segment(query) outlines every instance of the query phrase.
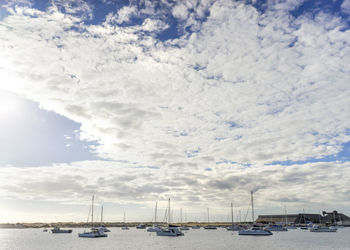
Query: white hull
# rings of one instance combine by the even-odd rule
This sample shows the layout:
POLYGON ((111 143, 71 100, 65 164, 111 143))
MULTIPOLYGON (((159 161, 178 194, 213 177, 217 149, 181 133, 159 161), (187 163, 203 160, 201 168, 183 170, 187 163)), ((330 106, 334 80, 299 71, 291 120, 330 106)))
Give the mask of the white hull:
POLYGON ((338 230, 335 228, 318 228, 314 229, 310 229, 310 232, 335 232, 338 230))
POLYGON ((244 235, 261 236, 268 236, 272 235, 272 232, 271 232, 267 230, 255 228, 251 228, 253 229, 247 229, 239 231, 239 235, 244 235))
POLYGON ((169 236, 171 237, 184 236, 184 232, 183 234, 178 228, 166 228, 162 229, 163 230, 157 232, 157 236, 169 236))
POLYGON ((149 227, 151 228, 147 228, 147 232, 158 232, 162 230, 161 228, 157 227, 149 227))

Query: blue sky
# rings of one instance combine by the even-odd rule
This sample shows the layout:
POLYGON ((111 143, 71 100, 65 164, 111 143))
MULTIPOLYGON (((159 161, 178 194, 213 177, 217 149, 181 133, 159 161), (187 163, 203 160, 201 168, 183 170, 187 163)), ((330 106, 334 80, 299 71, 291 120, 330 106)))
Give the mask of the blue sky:
POLYGON ((283 1, 228 1, 224 0, 162 1, 54 1, 8 0, 0 5, 0 120, 1 154, 0 158, 1 202, 8 205, 3 210, 11 220, 39 220, 36 214, 27 215, 13 204, 30 204, 45 211, 56 204, 67 206, 57 220, 84 219, 84 209, 94 192, 99 202, 108 204, 121 215, 126 208, 131 210, 130 218, 141 220, 148 218, 156 201, 166 201, 169 196, 174 200, 174 207, 188 209, 192 215, 211 206, 214 218, 226 218, 227 200, 233 200, 237 210, 246 210, 250 189, 256 192, 257 214, 282 211, 285 204, 289 211, 297 212, 306 207, 313 211, 338 209, 349 213, 350 191, 347 186, 350 176, 350 112, 349 108, 350 54, 349 45, 350 0, 320 1, 295 0, 283 1), (52 186, 59 190, 54 196, 51 192, 52 186))

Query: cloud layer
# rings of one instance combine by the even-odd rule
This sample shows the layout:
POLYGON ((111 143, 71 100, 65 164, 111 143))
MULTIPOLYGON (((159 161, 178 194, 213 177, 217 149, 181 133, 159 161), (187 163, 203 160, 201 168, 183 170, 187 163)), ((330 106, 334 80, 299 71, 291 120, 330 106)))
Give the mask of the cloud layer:
MULTIPOLYGON (((70 4, 50 6, 45 12, 23 6, 10 9, 12 13, 0 23, 0 74, 6 82, 2 81, 1 87, 35 100, 45 109, 54 111, 82 124, 82 139, 98 140, 101 145, 94 150, 103 158, 115 161, 125 161, 133 165, 154 166, 154 169, 134 169, 129 173, 128 168, 99 165, 107 173, 121 170, 131 178, 128 183, 141 183, 139 189, 132 185, 118 183, 117 176, 100 192, 128 200, 154 200, 162 194, 178 196, 186 200, 227 200, 234 190, 262 189, 276 200, 312 201, 313 191, 327 174, 321 164, 284 167, 263 165, 279 161, 298 161, 336 155, 350 139, 350 87, 350 34, 341 18, 322 12, 313 17, 306 14, 295 18, 288 12, 299 5, 301 1, 272 4, 262 13, 251 5, 240 2, 218 1, 169 4, 172 15, 179 22, 180 37, 161 41, 156 37, 171 26, 164 17, 168 15, 155 8, 149 1, 141 12, 135 6, 123 7, 117 12, 108 14, 103 24, 87 24, 83 21, 93 17, 88 5, 62 13, 61 8, 69 8, 70 4), (305 180, 308 184, 310 195, 301 194, 305 180), (289 185, 289 190, 282 193, 273 187, 289 185), (138 23, 130 24, 134 18, 140 18, 147 14, 147 18, 138 23), (114 183, 124 186, 118 191, 113 188, 114 183), (220 162, 232 164, 216 164, 220 162)), ((62 168, 69 178, 56 176, 75 183, 64 185, 84 190, 79 182, 92 177, 88 174, 78 178, 78 171, 73 165, 62 168)), ((345 171, 348 163, 328 163, 327 168, 345 171)), ((345 186, 338 185, 331 192, 341 189, 347 202, 345 186)), ((341 6, 346 11, 347 1, 341 6)), ((50 185, 39 181, 38 185, 50 185)), ((75 191, 62 189, 71 194, 75 191)), ((38 175, 39 180, 47 178, 38 175)), ((331 193, 325 189, 326 195, 331 193)))

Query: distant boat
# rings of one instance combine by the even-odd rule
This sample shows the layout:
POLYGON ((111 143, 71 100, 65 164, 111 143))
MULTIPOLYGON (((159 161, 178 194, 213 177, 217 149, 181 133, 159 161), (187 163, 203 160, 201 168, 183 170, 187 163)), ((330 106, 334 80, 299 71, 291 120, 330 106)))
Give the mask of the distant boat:
MULTIPOLYGON (((249 229, 244 229, 239 231, 239 235, 244 235, 261 236, 267 236, 272 235, 272 232, 266 229, 263 229, 259 227, 254 227, 254 226, 249 229)), ((252 214, 252 222, 254 225, 254 212, 253 193, 251 190, 251 196, 252 214)))
POLYGON ((100 229, 101 229, 105 232, 110 232, 110 231, 107 227, 103 225, 103 204, 101 207, 101 224, 100 229))
POLYGON ((250 229, 246 229, 239 231, 239 235, 244 235, 261 236, 267 236, 272 235, 272 232, 266 229, 263 229, 259 227, 251 227, 250 229))
POLYGON ((209 217, 209 208, 207 208, 208 223, 208 225, 203 227, 205 228, 204 229, 212 230, 216 230, 217 228, 218 227, 209 224, 209 220, 210 222, 209 217))
POLYGON ((322 227, 317 225, 314 225, 310 230, 310 232, 336 232, 337 230, 338 229, 334 227, 330 227, 322 226, 322 227))
POLYGON ((231 226, 226 227, 226 230, 229 231, 238 231, 242 228, 236 225, 234 225, 233 214, 233 204, 231 201, 231 226))
POLYGON ((48 232, 48 229, 46 228, 42 230, 44 231, 42 232, 48 232))
POLYGON ((106 237, 108 236, 104 231, 104 229, 100 227, 101 228, 94 228, 93 220, 94 204, 94 194, 92 197, 91 214, 91 218, 92 226, 91 231, 84 231, 83 233, 79 233, 78 235, 79 237, 90 238, 106 237))
POLYGON ((179 231, 178 227, 170 224, 171 223, 170 214, 170 199, 169 197, 168 204, 168 227, 164 228, 160 228, 162 229, 159 231, 157 231, 157 236, 172 236, 170 237, 184 236, 184 234, 180 229, 179 231))
POLYGON ((145 229, 146 227, 146 225, 144 224, 140 224, 136 226, 136 229, 145 229))
POLYGON ((120 229, 125 230, 129 230, 129 227, 126 226, 125 219, 125 211, 124 214, 123 218, 124 226, 120 229))
POLYGON ((147 228, 147 232, 157 232, 161 230, 161 229, 157 224, 157 203, 156 201, 155 210, 154 219, 154 223, 152 227, 147 228))
POLYGON ((271 224, 273 225, 270 225, 264 228, 270 231, 282 231, 280 232, 284 231, 288 231, 289 230, 285 227, 281 225, 271 224))
POLYGON ((182 225, 182 209, 181 207, 180 214, 180 221, 181 225, 180 223, 180 228, 181 232, 183 230, 190 230, 190 228, 186 226, 182 225))
POLYGON ((190 228, 192 229, 200 229, 200 226, 199 225, 195 225, 190 228))
POLYGON ((58 227, 53 227, 55 228, 51 229, 51 232, 54 233, 72 233, 72 230, 70 229, 61 229, 58 227))

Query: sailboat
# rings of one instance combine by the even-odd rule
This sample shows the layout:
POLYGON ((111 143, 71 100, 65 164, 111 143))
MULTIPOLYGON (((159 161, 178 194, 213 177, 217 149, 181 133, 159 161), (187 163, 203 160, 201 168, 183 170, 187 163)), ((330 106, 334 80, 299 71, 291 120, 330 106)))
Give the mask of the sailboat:
POLYGON ((261 236, 267 236, 272 235, 272 232, 266 229, 263 229, 259 227, 255 227, 254 224, 254 213, 253 196, 253 191, 251 191, 251 196, 252 214, 252 221, 253 225, 252 227, 248 229, 244 229, 239 231, 239 235, 244 235, 261 236))
POLYGON ((94 194, 92 197, 91 213, 91 217, 92 225, 91 231, 84 231, 83 233, 79 233, 78 235, 79 237, 92 238, 102 237, 106 237, 108 236, 104 231, 102 228, 94 228, 93 220, 94 202, 94 194))
POLYGON ((180 229, 179 231, 178 227, 170 224, 171 223, 170 214, 170 199, 169 197, 168 204, 168 227, 164 228, 163 228, 159 231, 157 231, 157 236, 170 236, 174 237, 179 236, 184 236, 184 234, 180 229))
POLYGON ((122 228, 120 229, 125 230, 129 230, 129 227, 126 226, 125 219, 125 211, 124 213, 123 220, 124 224, 122 228))
POLYGON ((218 227, 209 224, 209 208, 207 208, 208 223, 208 225, 203 227, 205 228, 203 229, 216 230, 217 228, 218 227))
POLYGON ((156 201, 155 210, 154 219, 154 223, 152 227, 147 228, 147 232, 157 232, 161 230, 161 229, 157 224, 157 203, 156 201))
POLYGON ((181 222, 180 220, 181 225, 180 226, 180 230, 190 230, 189 227, 182 225, 182 209, 181 207, 180 214, 180 218, 181 222))
POLYGON ((100 229, 101 229, 105 232, 110 232, 110 230, 106 227, 103 225, 103 204, 101 207, 101 224, 100 229))
POLYGON ((240 227, 239 227, 236 225, 234 225, 233 212, 233 204, 231 201, 231 224, 232 222, 231 226, 226 227, 227 231, 238 231, 240 227))

